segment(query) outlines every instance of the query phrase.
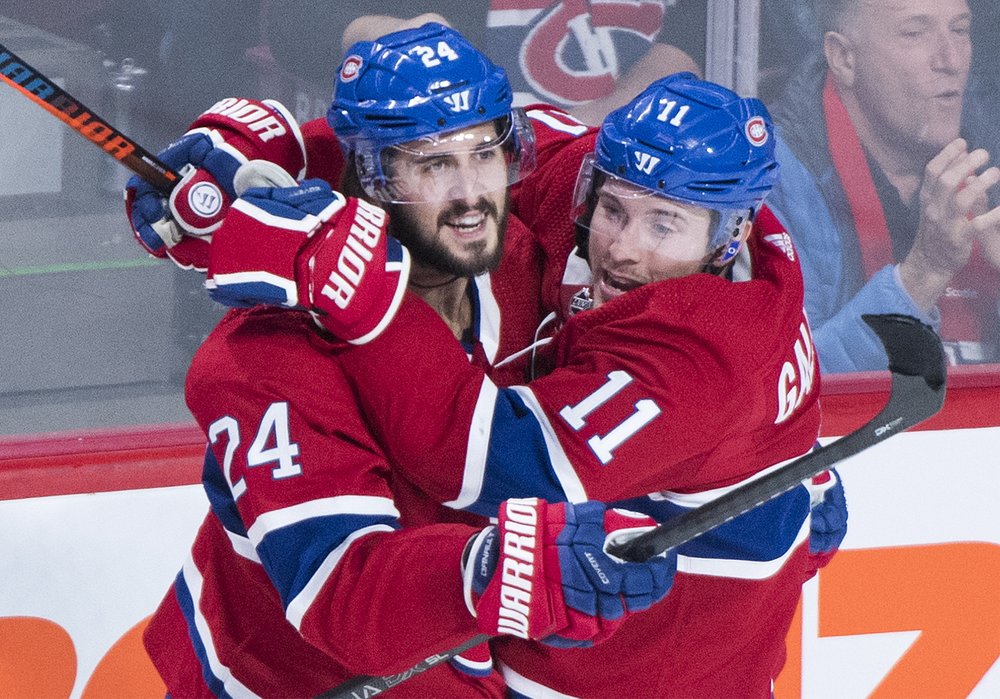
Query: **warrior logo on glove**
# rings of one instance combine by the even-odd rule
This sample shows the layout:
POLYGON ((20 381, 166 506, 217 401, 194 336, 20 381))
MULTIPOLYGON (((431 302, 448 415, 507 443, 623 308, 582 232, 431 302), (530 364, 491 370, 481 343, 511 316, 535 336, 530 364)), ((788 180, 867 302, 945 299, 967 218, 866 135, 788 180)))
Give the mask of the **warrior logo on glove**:
POLYGON ((599 502, 551 504, 536 498, 510 499, 501 504, 498 526, 488 527, 470 541, 464 573, 466 603, 484 632, 537 640, 554 647, 587 647, 608 638, 630 614, 648 609, 670 591, 676 569, 676 554, 670 550, 642 563, 626 562, 606 552, 609 545, 651 529, 657 523, 648 516, 610 508, 599 502))
POLYGON ((213 217, 220 212, 223 202, 223 197, 219 188, 210 182, 199 182, 190 189, 188 193, 188 205, 195 213, 203 217, 208 218, 213 217))

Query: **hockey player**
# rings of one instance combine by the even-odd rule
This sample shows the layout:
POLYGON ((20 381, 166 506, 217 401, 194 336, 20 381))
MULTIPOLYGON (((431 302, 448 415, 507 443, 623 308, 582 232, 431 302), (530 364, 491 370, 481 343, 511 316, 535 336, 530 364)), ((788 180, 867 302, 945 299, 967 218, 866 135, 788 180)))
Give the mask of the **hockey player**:
MULTIPOLYGON (((790 238, 762 203, 776 176, 770 120, 762 104, 687 74, 658 80, 628 106, 611 114, 602 125, 550 156, 515 194, 515 211, 536 226, 548 260, 547 301, 564 309, 565 324, 550 347, 557 369, 529 385, 503 388, 468 361, 430 309, 410 298, 392 323, 372 342, 337 355, 397 472, 452 508, 493 516, 508 498, 522 495, 579 502, 594 498, 620 502, 664 522, 810 450, 818 431, 818 380, 816 357, 802 306, 802 283, 790 238), (537 226, 573 209, 578 214, 565 225, 537 226)), ((846 516, 842 487, 833 473, 797 488, 680 549, 676 590, 655 608, 626 622, 616 636, 592 649, 560 650, 500 637, 494 642, 508 686, 516 696, 768 696, 784 661, 784 642, 803 582, 828 560, 845 532, 846 516)), ((221 233, 214 257, 271 234, 247 221, 231 219, 221 233)), ((471 550, 472 562, 496 555, 471 550)))
MULTIPOLYGON (((669 591, 675 559, 671 554, 645 564, 625 564, 602 553, 605 538, 618 530, 648 527, 653 521, 608 511, 598 503, 548 505, 535 499, 508 502, 495 529, 482 518, 443 509, 390 468, 359 413, 353 395, 334 359, 335 341, 315 332, 309 314, 254 308, 227 315, 198 352, 187 377, 187 402, 209 440, 203 481, 212 506, 187 562, 148 627, 145 645, 173 696, 312 696, 355 674, 398 672, 486 627, 564 646, 603 640, 632 612, 644 609, 669 591), (460 565, 469 541, 482 545, 498 536, 522 558, 482 568, 474 616, 466 606, 460 565)), ((396 212, 391 230, 414 251, 410 285, 436 308, 477 364, 487 369, 510 347, 527 343, 538 321, 537 268, 525 226, 507 213, 506 188, 530 168, 532 139, 521 115, 511 110, 507 78, 455 33, 433 25, 357 46, 340 71, 332 119, 350 155, 349 172, 358 188, 396 212)), ((225 100, 197 120, 192 131, 162 154, 171 166, 185 169, 185 178, 166 204, 140 181, 131 182, 127 205, 137 236, 151 252, 200 269, 207 264, 208 236, 239 217, 272 227, 270 243, 243 256, 244 272, 212 272, 217 294, 238 302, 263 291, 269 300, 309 309, 347 340, 370 342, 397 308, 408 273, 407 252, 388 239, 384 211, 358 199, 345 199, 317 180, 292 192, 253 190, 235 203, 237 166, 253 158, 277 163, 293 174, 334 178, 342 160, 328 124, 308 123, 300 132, 280 104, 225 100), (280 257, 293 242, 315 245, 280 271, 305 271, 320 283, 274 285, 280 274, 253 265, 280 257)), ((500 696, 503 687, 488 657, 433 669, 398 690, 405 696, 500 696)))

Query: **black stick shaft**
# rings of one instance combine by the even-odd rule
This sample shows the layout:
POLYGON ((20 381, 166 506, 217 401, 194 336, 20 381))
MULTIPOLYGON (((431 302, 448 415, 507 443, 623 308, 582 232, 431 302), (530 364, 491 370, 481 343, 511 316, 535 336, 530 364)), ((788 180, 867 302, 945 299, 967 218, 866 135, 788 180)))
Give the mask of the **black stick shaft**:
POLYGON ((788 491, 804 480, 823 472, 833 465, 925 420, 939 411, 944 402, 946 373, 943 348, 937 335, 927 326, 912 317, 892 314, 862 316, 878 336, 885 348, 892 379, 889 399, 880 412, 866 424, 841 439, 802 457, 695 510, 689 512, 620 546, 614 553, 627 560, 642 561, 652 556, 677 547, 788 491))
POLYGON ((475 646, 490 640, 490 636, 485 634, 478 634, 465 642, 445 652, 433 655, 423 660, 412 668, 396 675, 378 676, 359 675, 319 695, 316 699, 366 699, 377 695, 433 667, 458 655, 475 646))
POLYGON ((179 181, 179 175, 132 139, 116 129, 97 114, 0 43, 0 79, 64 122, 96 146, 164 193, 168 193, 179 181))

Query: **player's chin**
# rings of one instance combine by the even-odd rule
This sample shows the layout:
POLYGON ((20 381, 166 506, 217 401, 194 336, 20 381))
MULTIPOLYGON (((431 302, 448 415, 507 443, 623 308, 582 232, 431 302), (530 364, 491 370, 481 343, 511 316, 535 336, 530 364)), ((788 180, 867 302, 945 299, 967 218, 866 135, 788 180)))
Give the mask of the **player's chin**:
POLYGON ((453 257, 464 272, 466 276, 475 276, 495 269, 499 264, 502 251, 497 238, 490 241, 479 241, 461 246, 461 250, 453 251, 453 257))
POLYGON ((925 122, 917 135, 917 140, 935 151, 939 151, 961 135, 961 114, 952 110, 940 113, 939 118, 925 122))
POLYGON ((595 280, 592 286, 592 292, 593 306, 597 307, 625 293, 624 290, 617 288, 609 283, 603 276, 599 276, 595 280))

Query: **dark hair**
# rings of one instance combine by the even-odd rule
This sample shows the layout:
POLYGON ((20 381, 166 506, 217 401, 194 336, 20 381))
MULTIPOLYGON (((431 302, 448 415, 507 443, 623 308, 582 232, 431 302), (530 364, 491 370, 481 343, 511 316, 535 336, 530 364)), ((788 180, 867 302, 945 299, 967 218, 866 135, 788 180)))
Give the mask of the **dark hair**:
POLYGON ((371 199, 366 193, 361 185, 357 170, 355 155, 352 150, 345 158, 344 167, 339 184, 339 191, 346 196, 371 201, 371 199))

